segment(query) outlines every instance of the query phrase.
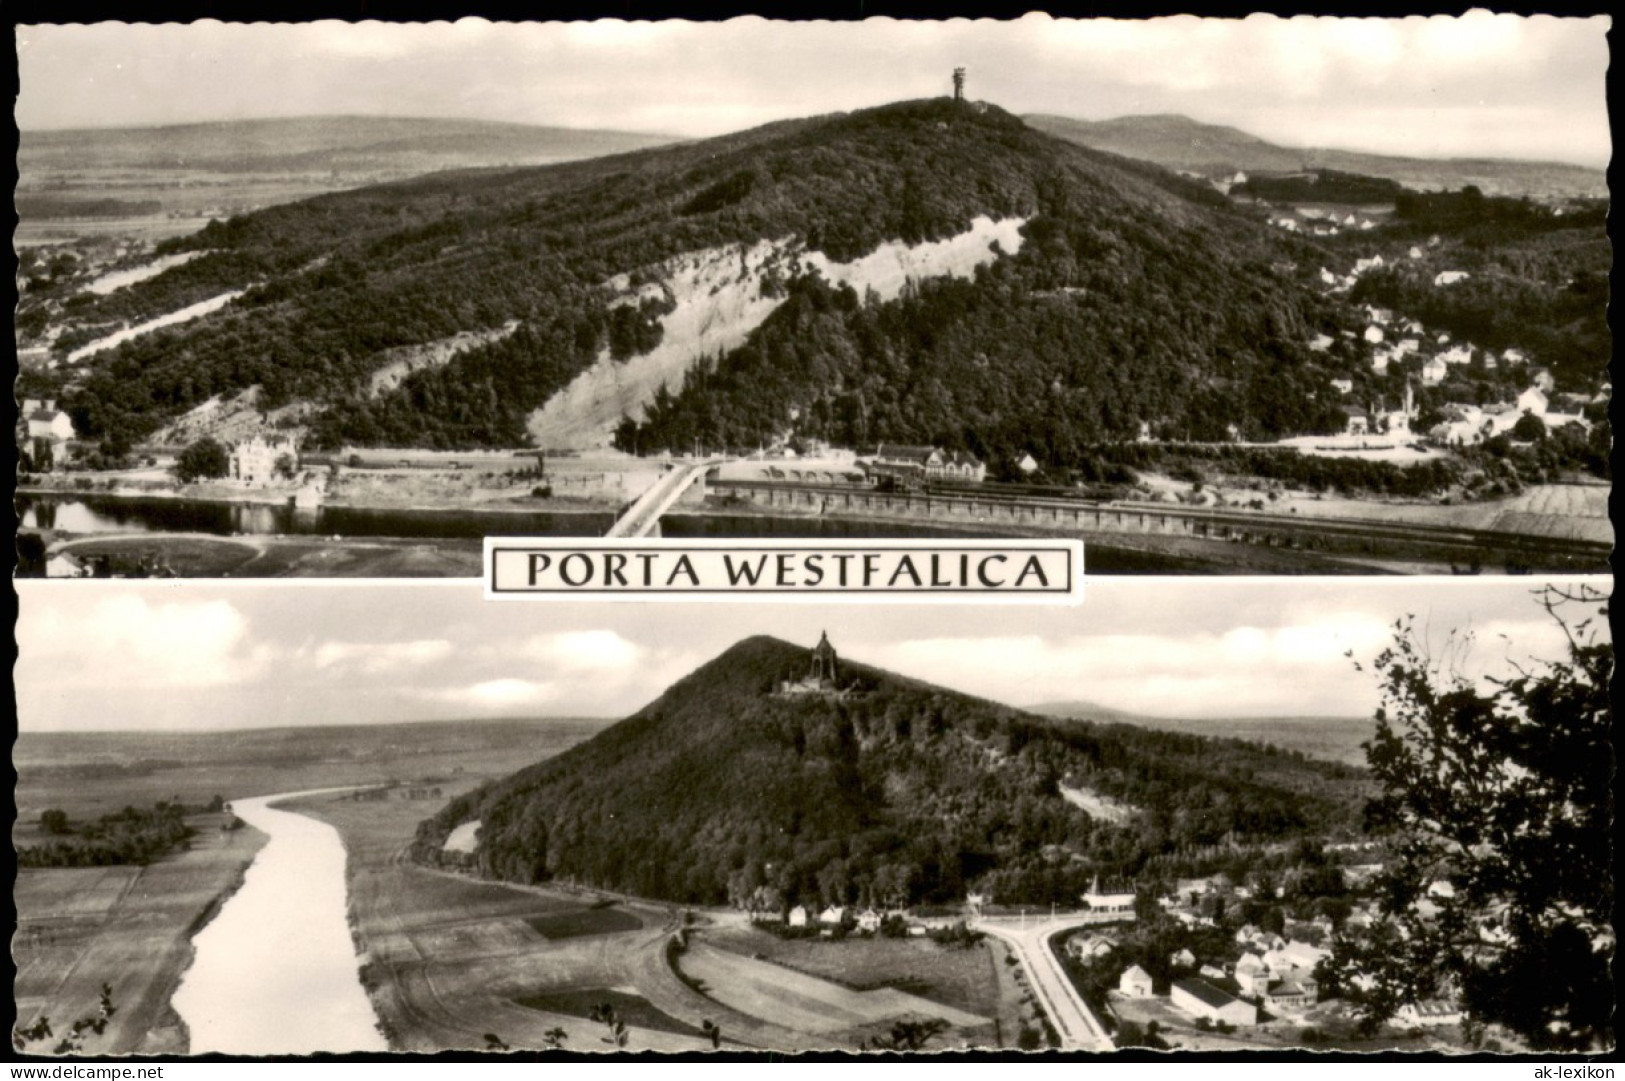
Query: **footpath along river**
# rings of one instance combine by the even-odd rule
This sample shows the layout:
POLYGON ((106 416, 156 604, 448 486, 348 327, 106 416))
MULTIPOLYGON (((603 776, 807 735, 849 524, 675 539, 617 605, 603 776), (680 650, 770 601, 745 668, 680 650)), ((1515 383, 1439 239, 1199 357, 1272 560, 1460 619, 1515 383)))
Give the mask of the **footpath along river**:
POLYGON ((233 813, 270 838, 247 870, 243 884, 193 941, 195 957, 171 1002, 189 1028, 191 1054, 275 1055, 388 1050, 361 982, 346 917, 345 851, 339 833, 329 825, 302 815, 272 808, 272 803, 335 789, 234 800, 233 813))

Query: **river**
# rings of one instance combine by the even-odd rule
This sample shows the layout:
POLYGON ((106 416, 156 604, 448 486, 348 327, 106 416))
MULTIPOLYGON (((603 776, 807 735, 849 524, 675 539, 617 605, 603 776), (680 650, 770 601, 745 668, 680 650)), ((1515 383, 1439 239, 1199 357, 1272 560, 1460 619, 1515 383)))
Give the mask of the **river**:
POLYGON ((335 828, 306 816, 269 807, 270 803, 317 793, 306 792, 237 800, 231 806, 238 817, 270 838, 247 870, 243 884, 225 903, 213 921, 193 938, 194 958, 171 1002, 189 1029, 191 1054, 273 1055, 388 1050, 359 977, 346 914, 345 849, 335 828))
MULTIPOLYGON (((494 536, 602 536, 616 518, 612 512, 486 511, 470 508, 438 510, 328 506, 312 509, 155 496, 24 492, 14 497, 21 529, 51 530, 73 535, 153 533, 197 533, 217 535, 306 536, 466 540, 494 536)), ((661 519, 661 535, 670 539, 725 538, 848 538, 969 537, 1000 535, 952 525, 730 513, 691 513, 685 510, 668 514, 661 519)), ((1091 540, 1087 550, 1087 571, 1095 575, 1211 573, 1213 563, 1195 558, 1121 548, 1091 540)))

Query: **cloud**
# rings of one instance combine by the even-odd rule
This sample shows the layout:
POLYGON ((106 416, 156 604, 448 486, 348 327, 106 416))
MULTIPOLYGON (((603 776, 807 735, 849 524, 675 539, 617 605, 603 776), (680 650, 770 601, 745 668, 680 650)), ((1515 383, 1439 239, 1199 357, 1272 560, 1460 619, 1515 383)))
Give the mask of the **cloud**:
POLYGON ((228 600, 193 601, 165 600, 133 592, 98 598, 88 606, 50 604, 40 595, 22 607, 16 633, 19 644, 18 680, 39 688, 61 680, 77 686, 194 689, 239 684, 263 676, 278 655, 269 644, 252 642, 250 621, 228 600))
POLYGON ((548 681, 535 681, 517 678, 499 678, 459 686, 423 692, 420 697, 458 709, 476 712, 483 715, 517 712, 534 712, 556 706, 558 698, 558 685, 548 681))
POLYGON ((533 636, 523 641, 515 652, 524 662, 540 664, 557 671, 568 673, 591 672, 626 672, 635 669, 647 658, 648 649, 611 630, 583 630, 560 632, 533 636))
POLYGON ((324 643, 315 650, 312 660, 317 670, 338 666, 358 669, 366 673, 380 673, 425 665, 451 656, 455 648, 451 642, 444 639, 421 639, 401 642, 365 643, 337 641, 324 643))

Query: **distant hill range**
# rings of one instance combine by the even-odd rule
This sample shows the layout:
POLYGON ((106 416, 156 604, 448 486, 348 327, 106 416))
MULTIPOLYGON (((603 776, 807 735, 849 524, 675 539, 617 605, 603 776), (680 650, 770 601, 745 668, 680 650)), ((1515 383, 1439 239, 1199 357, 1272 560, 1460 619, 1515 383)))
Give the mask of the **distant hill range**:
POLYGON ((45 174, 107 170, 130 170, 174 173, 316 173, 413 175, 454 168, 548 164, 634 150, 676 141, 670 136, 457 119, 336 116, 211 122, 157 127, 21 131, 17 164, 23 184, 37 183, 45 174))
POLYGON ((462 854, 443 855, 444 840, 461 824, 478 821, 477 869, 506 881, 537 882, 555 878, 677 902, 776 908, 798 902, 847 903, 958 902, 973 885, 1007 902, 1071 902, 1095 875, 1179 874, 1206 845, 1269 843, 1300 835, 1333 836, 1352 828, 1367 783, 1361 770, 1240 743, 1125 726, 1045 718, 846 660, 814 673, 812 651, 777 639, 753 636, 681 679, 648 706, 583 743, 460 798, 420 828, 414 851, 418 859, 464 861, 462 854))
POLYGON ((1088 702, 1073 701, 1042 704, 1031 708, 1033 712, 1044 715, 1103 723, 1121 723, 1160 731, 1175 732, 1214 738, 1236 739, 1363 768, 1367 760, 1362 745, 1374 735, 1376 725, 1370 717, 1279 717, 1194 719, 1147 716, 1112 709, 1088 702))
POLYGON ((1049 115, 1029 115, 1023 118, 1034 128, 1080 145, 1216 179, 1232 176, 1237 172, 1292 172, 1311 169, 1326 169, 1391 179, 1413 189, 1456 189, 1473 184, 1489 195, 1567 197, 1607 197, 1606 172, 1571 164, 1500 159, 1436 159, 1397 157, 1323 147, 1297 148, 1277 145, 1235 128, 1198 122, 1182 115, 1162 114, 1089 121, 1049 115))

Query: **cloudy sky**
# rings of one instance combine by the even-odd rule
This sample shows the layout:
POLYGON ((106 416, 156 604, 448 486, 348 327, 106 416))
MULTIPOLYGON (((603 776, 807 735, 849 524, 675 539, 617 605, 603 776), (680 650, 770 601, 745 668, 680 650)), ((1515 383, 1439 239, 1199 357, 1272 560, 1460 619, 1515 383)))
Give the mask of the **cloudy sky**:
POLYGON ((1429 156, 1509 156, 1605 165, 1611 153, 1604 96, 1608 20, 1496 15, 1477 9, 1460 18, 1348 19, 1255 15, 1241 21, 1182 16, 1139 21, 1075 21, 1032 15, 1013 21, 772 23, 753 17, 725 22, 494 24, 471 19, 439 24, 342 23, 24 26, 17 31, 21 92, 15 115, 22 130, 173 123, 216 119, 339 113, 474 118, 705 136, 788 118, 947 93, 951 68, 968 67, 970 95, 1019 113, 1044 112, 1091 119, 1168 111, 1235 126, 1275 142, 1429 156))
POLYGON ((1183 717, 1364 714, 1376 704, 1374 684, 1345 654, 1368 661, 1388 643, 1392 622, 1410 612, 1441 652, 1451 628, 1470 628, 1475 636, 1469 670, 1505 673, 1509 659, 1562 656, 1560 634, 1531 598, 1532 580, 1092 580, 1082 607, 1056 608, 486 602, 467 583, 21 582, 15 678, 20 726, 25 731, 162 728, 195 730, 501 716, 624 716, 744 636, 767 633, 810 647, 825 629, 843 656, 1016 705, 1083 700, 1134 712, 1183 717))

